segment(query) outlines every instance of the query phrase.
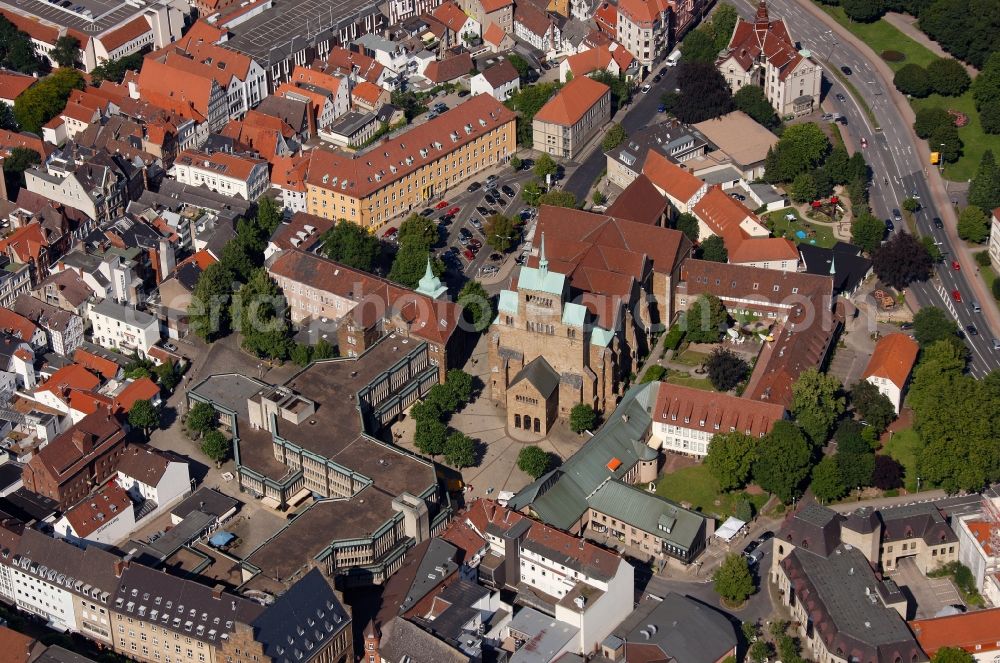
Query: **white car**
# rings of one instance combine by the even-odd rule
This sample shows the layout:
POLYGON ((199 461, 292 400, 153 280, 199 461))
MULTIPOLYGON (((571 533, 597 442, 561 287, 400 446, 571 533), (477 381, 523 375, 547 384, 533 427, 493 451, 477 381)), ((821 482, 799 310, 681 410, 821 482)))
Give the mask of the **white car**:
POLYGON ((651 88, 650 85, 646 84, 641 87, 641 91, 644 95, 645 94, 649 92, 651 88))

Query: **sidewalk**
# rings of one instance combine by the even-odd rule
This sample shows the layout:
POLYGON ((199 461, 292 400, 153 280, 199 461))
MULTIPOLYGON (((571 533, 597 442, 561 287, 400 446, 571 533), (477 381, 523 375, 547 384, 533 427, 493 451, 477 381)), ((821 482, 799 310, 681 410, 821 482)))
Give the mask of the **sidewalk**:
POLYGON ((866 500, 846 502, 829 505, 830 509, 842 513, 846 513, 861 507, 873 507, 877 509, 915 503, 935 502, 950 497, 944 490, 927 490, 893 497, 885 497, 866 500))
MULTIPOLYGON (((992 330, 1000 330, 1000 310, 995 299, 981 278, 973 278, 977 268, 972 251, 957 235, 957 215, 946 190, 943 178, 936 168, 925 169, 927 182, 931 192, 934 204, 945 223, 945 231, 968 282, 977 300, 982 303, 982 310, 992 330)), ((913 109, 892 83, 894 74, 887 64, 863 41, 841 25, 810 0, 797 0, 799 7, 812 14, 816 19, 838 35, 839 39, 845 40, 859 50, 872 66, 892 103, 900 114, 905 125, 910 142, 914 145, 918 158, 917 168, 930 162, 930 151, 926 142, 916 137, 912 127, 915 117, 913 109)))

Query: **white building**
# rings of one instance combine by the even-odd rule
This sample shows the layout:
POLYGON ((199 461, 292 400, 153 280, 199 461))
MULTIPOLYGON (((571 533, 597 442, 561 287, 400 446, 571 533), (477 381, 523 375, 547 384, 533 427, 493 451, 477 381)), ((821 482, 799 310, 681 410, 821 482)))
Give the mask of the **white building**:
POLYGON ((78 545, 96 544, 106 546, 110 546, 127 538, 135 528, 136 523, 133 503, 126 491, 114 481, 110 481, 85 499, 68 509, 54 525, 55 535, 78 545))
POLYGON ((503 61, 472 77, 470 85, 472 95, 483 94, 488 94, 502 102, 508 100, 514 93, 520 89, 520 78, 518 72, 508 60, 503 61))
POLYGON ((84 342, 84 326, 83 319, 78 315, 51 305, 29 295, 25 294, 16 299, 12 308, 17 313, 27 318, 45 330, 50 346, 55 353, 64 356, 70 356, 84 342))
POLYGON ((1000 207, 992 212, 991 216, 990 231, 988 247, 989 254, 992 266, 995 271, 1000 272, 1000 207))
POLYGON ((784 407, 776 403, 768 403, 735 396, 665 383, 660 383, 652 416, 653 421, 650 444, 667 451, 703 458, 708 452, 712 437, 717 433, 737 431, 758 439, 769 432, 775 422, 783 419, 785 415, 784 407))
POLYGON ((155 316, 116 303, 106 299, 90 305, 89 317, 93 325, 93 341, 103 347, 128 353, 134 351, 144 357, 148 356, 149 351, 160 339, 159 322, 155 316))
POLYGON ((268 168, 267 162, 263 160, 220 152, 210 154, 194 150, 185 150, 179 154, 170 172, 178 182, 195 186, 204 186, 211 191, 231 196, 238 196, 248 201, 254 202, 265 192, 269 185, 268 168))
POLYGON ((629 51, 643 67, 648 68, 665 54, 669 32, 671 10, 669 4, 655 0, 623 0, 618 3, 617 34, 617 41, 629 51))
POLYGON ((131 497, 137 503, 151 500, 156 503, 158 511, 172 505, 191 491, 191 481, 188 464, 171 458, 153 449, 131 445, 125 449, 119 459, 118 464, 117 482, 131 497))
POLYGON ((982 512, 959 518, 954 529, 958 538, 959 550, 959 561, 970 569, 975 580, 978 591, 994 606, 1000 606, 1000 498, 984 498, 982 512))
POLYGON ((877 387, 892 403, 898 414, 903 400, 903 394, 918 353, 919 347, 915 340, 906 334, 894 333, 882 337, 877 343, 862 378, 877 387))
POLYGON ((34 366, 35 354, 29 343, 10 337, 0 339, 0 394, 6 393, 11 394, 20 389, 34 389, 36 379, 34 366))

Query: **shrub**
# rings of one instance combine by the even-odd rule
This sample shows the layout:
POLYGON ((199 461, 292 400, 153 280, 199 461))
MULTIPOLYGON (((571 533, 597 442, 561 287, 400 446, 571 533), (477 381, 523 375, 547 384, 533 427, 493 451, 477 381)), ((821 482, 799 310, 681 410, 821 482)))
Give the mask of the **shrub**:
POLYGON ((990 266, 991 262, 989 253, 986 249, 978 252, 974 254, 975 262, 980 266, 990 266))
POLYGON ((886 50, 881 53, 882 59, 888 62, 902 62, 906 60, 905 54, 898 51, 892 50, 886 50))
POLYGON ((664 340, 664 347, 668 350, 676 350, 680 345, 684 337, 684 330, 678 325, 674 325, 669 331, 664 340))

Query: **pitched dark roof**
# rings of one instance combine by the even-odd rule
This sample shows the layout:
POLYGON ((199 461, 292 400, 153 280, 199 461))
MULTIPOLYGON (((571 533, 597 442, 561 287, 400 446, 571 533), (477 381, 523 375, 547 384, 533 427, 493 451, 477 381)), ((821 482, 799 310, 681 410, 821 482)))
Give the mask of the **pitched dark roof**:
POLYGON ((640 174, 618 197, 612 205, 607 209, 606 214, 609 216, 651 225, 656 225, 667 208, 667 200, 656 188, 645 174, 640 174))
MULTIPOLYGON (((647 600, 638 606, 612 634, 626 642, 626 660, 632 660, 634 646, 652 647, 663 653, 652 660, 673 660, 677 663, 714 663, 729 654, 738 645, 735 630, 725 615, 691 598, 670 591, 661 601, 647 600)), ((651 660, 641 655, 640 660, 651 660)))
POLYGON ((543 356, 539 356, 524 367, 513 379, 510 386, 513 387, 522 380, 528 380, 545 400, 549 397, 559 384, 559 375, 544 358, 543 356))
POLYGON ((307 652, 322 648, 351 624, 351 616, 341 602, 328 581, 318 569, 313 568, 261 613, 252 623, 257 641, 264 646, 264 655, 275 661, 292 658, 285 652, 307 652))

